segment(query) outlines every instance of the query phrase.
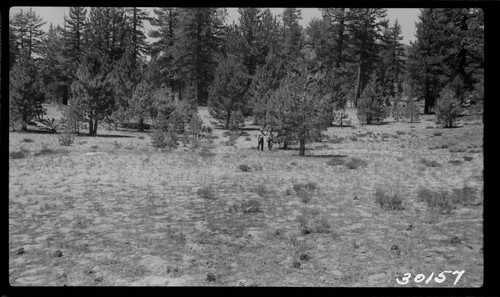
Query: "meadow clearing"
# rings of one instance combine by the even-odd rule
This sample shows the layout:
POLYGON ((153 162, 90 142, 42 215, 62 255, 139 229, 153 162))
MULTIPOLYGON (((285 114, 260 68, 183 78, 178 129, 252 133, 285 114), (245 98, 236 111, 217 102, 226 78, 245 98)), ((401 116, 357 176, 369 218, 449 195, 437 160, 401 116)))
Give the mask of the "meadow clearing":
MULTIPOLYGON (((223 130, 215 129, 211 140, 205 139, 195 148, 181 146, 172 150, 160 150, 151 146, 150 133, 123 129, 106 131, 102 126, 97 137, 78 136, 71 146, 59 146, 57 134, 9 132, 9 281, 12 286, 307 286, 358 287, 480 287, 483 282, 483 123, 480 117, 461 117, 457 128, 444 129, 435 123, 435 115, 422 115, 417 123, 387 121, 380 125, 359 125, 354 109, 349 109, 353 127, 329 127, 324 141, 308 144, 306 157, 299 157, 297 149, 257 151, 257 127, 247 121, 245 135, 239 137, 234 146, 222 144, 228 140, 223 130), (465 271, 455 284, 458 274, 448 273, 441 284, 433 278, 443 271, 465 271), (412 273, 406 285, 400 284, 406 273, 412 273), (414 276, 424 274, 425 280, 416 283, 414 276)), ((206 125, 210 125, 206 108, 199 108, 206 125)))

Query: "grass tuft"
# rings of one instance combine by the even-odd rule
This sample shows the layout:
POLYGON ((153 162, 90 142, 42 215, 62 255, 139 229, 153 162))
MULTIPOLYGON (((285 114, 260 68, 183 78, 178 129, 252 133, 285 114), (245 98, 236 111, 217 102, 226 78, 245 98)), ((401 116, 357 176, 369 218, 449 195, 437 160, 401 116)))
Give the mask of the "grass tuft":
POLYGON ((360 167, 365 167, 369 164, 367 162, 361 159, 357 158, 351 158, 351 160, 346 163, 345 162, 345 166, 349 168, 350 169, 357 169, 360 167))
POLYGON ((252 213, 261 212, 262 210, 261 204, 258 200, 254 199, 252 199, 246 201, 241 204, 241 208, 243 211, 243 213, 252 213))
POLYGON ((388 188, 378 186, 375 191, 375 201, 382 209, 389 210, 402 210, 404 209, 403 204, 403 199, 399 193, 390 193, 390 191, 386 189, 388 188))
POLYGON ((420 160, 420 164, 421 163, 426 166, 431 167, 441 167, 442 165, 436 161, 432 160, 428 160, 428 159, 423 158, 420 160))
POLYGON ((253 169, 249 166, 245 164, 240 164, 238 167, 239 170, 245 172, 251 172, 252 170, 253 169))
POLYGON ((29 151, 21 147, 19 151, 14 151, 10 153, 10 157, 13 159, 21 159, 27 157, 29 155, 29 151))
POLYGON ((299 224, 299 227, 302 234, 305 235, 312 233, 331 233, 331 225, 327 217, 321 213, 320 209, 314 208, 316 209, 303 209, 302 214, 298 216, 296 220, 299 224))
POLYGON ((208 200, 215 200, 216 198, 214 193, 211 187, 212 186, 206 186, 197 190, 197 194, 201 197, 208 200))
POLYGON ((327 163, 328 166, 335 166, 344 165, 346 161, 344 157, 333 157, 335 158, 331 158, 327 163))

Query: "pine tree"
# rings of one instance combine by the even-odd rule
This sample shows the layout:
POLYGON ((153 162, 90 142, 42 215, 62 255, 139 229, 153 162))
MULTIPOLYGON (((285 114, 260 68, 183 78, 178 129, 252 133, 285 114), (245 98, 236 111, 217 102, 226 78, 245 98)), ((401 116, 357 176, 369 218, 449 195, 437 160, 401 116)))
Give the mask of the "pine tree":
POLYGON ((135 67, 137 60, 145 54, 148 46, 146 40, 146 36, 144 32, 144 21, 149 20, 149 17, 147 12, 137 7, 130 7, 125 10, 126 12, 128 28, 129 31, 128 34, 129 45, 132 49, 132 63, 135 67))
POLYGON ((98 52, 90 52, 81 57, 82 61, 77 71, 77 78, 72 85, 72 97, 69 104, 76 104, 80 106, 83 118, 89 123, 89 135, 93 136, 97 135, 98 123, 108 118, 112 113, 114 105, 114 96, 113 85, 110 79, 109 75, 111 67, 98 52))
POLYGON ((60 26, 54 27, 51 23, 48 31, 45 35, 43 42, 40 47, 40 74, 45 95, 45 97, 48 102, 61 103, 61 98, 63 98, 65 94, 65 80, 67 79, 65 75, 65 58, 61 46, 62 39, 60 33, 60 26))
POLYGON ((457 117, 459 117, 461 112, 460 101, 458 98, 457 93, 452 90, 448 85, 440 92, 440 96, 436 105, 436 118, 445 128, 449 128, 453 127, 454 122, 457 117))
POLYGON ((405 118, 410 120, 410 123, 412 123, 417 120, 419 119, 419 113, 420 115, 419 107, 417 103, 413 98, 408 98, 408 100, 406 106, 404 110, 404 116, 405 118))
POLYGON ((299 155, 304 157, 307 142, 318 139, 322 130, 326 129, 325 121, 322 115, 322 107, 318 98, 321 94, 319 84, 323 77, 312 71, 316 63, 310 49, 305 49, 301 59, 289 66, 291 67, 284 79, 280 81, 280 86, 272 95, 268 104, 269 109, 266 115, 266 127, 278 133, 280 140, 288 143, 295 140, 299 142, 299 155))
POLYGON ((18 58, 18 62, 14 66, 9 76, 9 108, 11 122, 20 121, 22 126, 21 130, 26 132, 28 123, 41 115, 45 112, 42 106, 45 98, 40 86, 40 82, 35 63, 30 57, 28 49, 25 49, 18 58))
POLYGON ((83 54, 84 46, 84 41, 83 39, 87 25, 86 22, 87 9, 83 7, 70 7, 68 16, 64 18, 64 24, 60 31, 61 32, 62 44, 61 49, 63 53, 59 62, 62 67, 60 70, 61 81, 63 94, 62 95, 62 102, 65 106, 67 104, 70 96, 71 84, 76 78, 77 68, 81 60, 80 59, 83 54))
POLYGON ((266 63, 258 68, 249 89, 249 104, 252 109, 254 117, 254 123, 262 125, 265 119, 268 106, 267 106, 271 95, 279 86, 281 80, 286 74, 287 69, 285 68, 284 61, 271 51, 266 58, 266 63))
POLYGON ((23 11, 22 9, 11 18, 10 23, 10 28, 16 37, 16 43, 19 50, 26 50, 28 57, 33 58, 35 54, 38 54, 40 44, 41 44, 44 33, 41 28, 46 22, 30 7, 27 12, 23 11))
POLYGON ((128 111, 130 116, 140 119, 139 123, 141 132, 143 129, 144 119, 155 118, 157 113, 156 106, 153 95, 151 84, 144 80, 141 80, 133 90, 133 94, 128 104, 128 111))
POLYGON ((284 8, 282 15, 283 26, 282 33, 282 45, 285 56, 287 60, 292 60, 298 57, 303 46, 302 28, 299 22, 302 19, 301 10, 297 8, 284 8))
POLYGON ((369 74, 373 72, 381 46, 378 41, 382 40, 383 29, 388 26, 388 21, 386 18, 387 9, 377 8, 354 8, 349 10, 346 18, 350 21, 346 24, 346 28, 350 36, 350 45, 352 48, 352 55, 356 61, 357 67, 356 92, 354 103, 355 108, 357 105, 357 101, 369 78, 369 74))
POLYGON ((174 79, 173 58, 175 40, 175 36, 174 32, 178 30, 179 24, 179 18, 180 8, 163 8, 152 9, 155 15, 149 19, 150 24, 156 29, 149 31, 149 36, 158 40, 151 43, 149 53, 151 57, 150 65, 151 75, 150 79, 155 87, 159 87, 163 84, 167 85, 175 92, 182 94, 182 82, 180 78, 174 79))
POLYGON ((178 80, 182 80, 184 85, 192 85, 195 87, 196 101, 198 105, 206 105, 208 97, 208 87, 213 79, 213 75, 216 65, 215 55, 222 49, 224 26, 224 22, 226 15, 225 9, 213 8, 185 8, 180 10, 179 24, 178 28, 174 31, 175 38, 173 50, 172 49, 174 79, 178 80))
POLYGON ((394 98, 393 96, 392 105, 392 116, 396 121, 397 122, 404 117, 404 108, 401 101, 401 97, 402 96, 398 95, 394 98))
POLYGON ((370 80, 368 84, 364 90, 360 98, 357 113, 358 118, 361 123, 364 123, 369 125, 375 122, 380 123, 384 119, 388 117, 390 113, 390 108, 386 105, 386 101, 382 93, 382 89, 379 81, 375 73, 372 73, 370 80))
POLYGON ((225 129, 229 129, 231 116, 234 112, 239 111, 245 108, 246 103, 243 99, 247 89, 247 83, 248 77, 241 62, 236 59, 236 57, 230 56, 228 57, 219 57, 218 61, 218 65, 215 71, 215 77, 210 87, 209 96, 209 111, 210 115, 221 123, 225 129))
POLYGON ((347 31, 347 25, 349 22, 349 11, 345 8, 321 8, 320 10, 326 26, 327 40, 327 45, 331 50, 325 53, 330 56, 330 61, 335 63, 335 67, 338 68, 345 62, 346 49, 348 45, 350 36, 347 31))
POLYGON ((436 9, 421 9, 416 30, 416 41, 411 44, 408 65, 409 77, 412 88, 417 96, 424 99, 424 113, 429 114, 433 109, 440 90, 444 87, 446 78, 443 65, 444 58, 442 49, 446 48, 445 43, 447 37, 443 36, 444 29, 443 27, 446 22, 442 17, 441 13, 436 9))

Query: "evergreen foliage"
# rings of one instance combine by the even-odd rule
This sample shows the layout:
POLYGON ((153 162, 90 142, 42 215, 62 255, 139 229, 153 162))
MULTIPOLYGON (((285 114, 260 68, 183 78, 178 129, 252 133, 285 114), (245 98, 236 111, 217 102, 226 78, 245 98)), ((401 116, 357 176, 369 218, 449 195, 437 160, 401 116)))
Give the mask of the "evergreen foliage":
POLYGON ((390 108, 386 105, 386 101, 383 96, 383 92, 377 77, 375 73, 373 73, 368 84, 361 95, 358 107, 357 114, 360 123, 367 124, 372 124, 375 122, 380 123, 384 119, 388 117, 390 113, 390 108))
POLYGON ((410 120, 410 123, 412 123, 420 118, 419 117, 420 112, 419 107, 417 103, 414 98, 409 98, 404 111, 404 116, 405 118, 410 120))
POLYGON ((440 92, 440 96, 437 103, 436 108, 436 117, 439 122, 446 128, 453 127, 454 122, 457 117, 459 117, 461 112, 460 101, 457 97, 457 94, 451 88, 447 87, 440 92))
POLYGON ((209 98, 209 114, 218 121, 225 129, 229 129, 232 114, 238 111, 242 111, 246 107, 245 96, 247 88, 247 81, 248 77, 241 62, 237 60, 233 55, 228 57, 219 57, 219 63, 214 75, 215 77, 210 89, 209 98))
POLYGON ((42 104, 45 99, 44 94, 41 89, 41 85, 39 75, 34 61, 29 56, 27 51, 25 50, 23 55, 22 53, 17 62, 10 73, 9 78, 9 117, 13 125, 16 122, 20 121, 22 131, 26 131, 28 123, 37 118, 45 113, 42 104))

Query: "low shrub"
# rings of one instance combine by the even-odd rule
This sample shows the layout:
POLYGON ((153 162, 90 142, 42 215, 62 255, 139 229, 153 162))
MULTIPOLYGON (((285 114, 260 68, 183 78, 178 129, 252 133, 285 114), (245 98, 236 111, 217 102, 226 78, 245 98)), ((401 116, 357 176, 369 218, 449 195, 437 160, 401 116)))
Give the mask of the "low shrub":
POLYGON ((252 213, 261 212, 262 210, 260 201, 259 201, 255 199, 251 199, 246 201, 241 204, 241 208, 243 211, 243 213, 252 213))
POLYGON ((333 157, 335 158, 331 158, 327 163, 328 166, 335 166, 344 165, 346 161, 347 160, 343 157, 333 157))
POLYGON ((473 159, 473 157, 469 156, 463 156, 463 159, 466 161, 472 161, 473 159))
POLYGON ((261 183, 253 188, 252 191, 257 194, 261 197, 266 197, 269 193, 269 191, 267 187, 264 183, 261 183))
POLYGON ((352 159, 345 163, 345 166, 349 168, 350 169, 357 169, 360 167, 365 167, 369 164, 367 162, 361 159, 357 158, 350 158, 352 159))
POLYGON ((21 141, 28 143, 34 142, 33 139, 29 138, 23 138, 23 140, 21 141))
POLYGON ((297 222, 299 223, 299 227, 302 234, 306 235, 312 233, 329 233, 331 230, 331 225, 328 219, 325 215, 321 214, 320 210, 316 208, 312 209, 303 209, 302 214, 297 217, 297 222))
POLYGON ((308 191, 305 189, 300 189, 297 195, 302 203, 306 204, 309 203, 312 199, 312 192, 308 191))
POLYGON ((467 206, 472 204, 475 201, 476 197, 477 189, 468 186, 464 186, 464 187, 456 189, 452 189, 451 195, 451 199, 454 204, 457 205, 467 206))
POLYGON ((69 154, 69 150, 65 149, 55 149, 44 147, 39 151, 35 153, 34 152, 34 156, 48 155, 55 154, 62 154, 64 155, 69 154))
POLYGON ((29 155, 29 151, 21 147, 19 151, 14 151, 10 153, 10 157, 13 159, 21 159, 27 157, 29 155))
POLYGON ((406 134, 406 132, 399 130, 397 130, 396 133, 398 135, 402 135, 406 134))
POLYGON ((115 140, 113 144, 115 148, 115 149, 119 149, 122 148, 123 145, 119 143, 116 141, 115 140))
POLYGON ((436 136, 441 136, 442 134, 442 132, 434 132, 433 135, 436 136))
POLYGON ((420 187, 417 193, 417 201, 424 202, 426 203, 428 207, 432 210, 436 210, 440 212, 450 213, 454 208, 454 204, 448 192, 444 191, 439 192, 430 190, 422 187, 420 187))
POLYGON ((464 161, 458 160, 450 160, 449 163, 453 165, 461 165, 463 162, 464 161))
POLYGON ((238 167, 239 170, 245 172, 251 172, 252 170, 253 169, 249 166, 245 164, 240 164, 238 167))
POLYGON ((215 200, 216 198, 214 192, 211 187, 212 186, 206 186, 197 190, 197 194, 201 197, 205 199, 211 200, 215 200))
POLYGON ((344 138, 340 137, 336 137, 332 138, 329 142, 331 143, 338 144, 343 142, 344 140, 344 138))
POLYGON ((74 137, 72 134, 65 132, 66 133, 59 134, 58 137, 58 141, 60 145, 65 146, 71 146, 71 145, 74 141, 74 137))
POLYGON ((467 150, 467 146, 466 146, 462 144, 459 144, 454 146, 449 149, 449 152, 453 153, 462 152, 466 152, 467 150))
POLYGON ((358 139, 355 135, 351 135, 353 136, 350 136, 350 140, 353 141, 358 141, 358 139))
POLYGON ((428 160, 428 159, 423 158, 420 160, 420 164, 421 163, 426 166, 431 167, 441 167, 442 165, 436 161, 432 160, 428 160))
POLYGON ((138 137, 138 138, 142 140, 146 138, 142 135, 138 137))
POLYGON ((216 154, 211 151, 207 148, 202 148, 200 152, 199 153, 200 156, 205 158, 206 157, 212 157, 216 155, 216 154))
POLYGON ((317 183, 315 182, 310 181, 306 183, 297 183, 293 185, 294 192, 295 191, 298 195, 301 190, 311 191, 311 192, 317 189, 318 187, 317 183))
POLYGON ((403 204, 403 199, 399 193, 394 193, 396 192, 390 193, 392 192, 383 187, 377 187, 375 191, 375 201, 382 209, 391 210, 402 210, 404 209, 403 204))

